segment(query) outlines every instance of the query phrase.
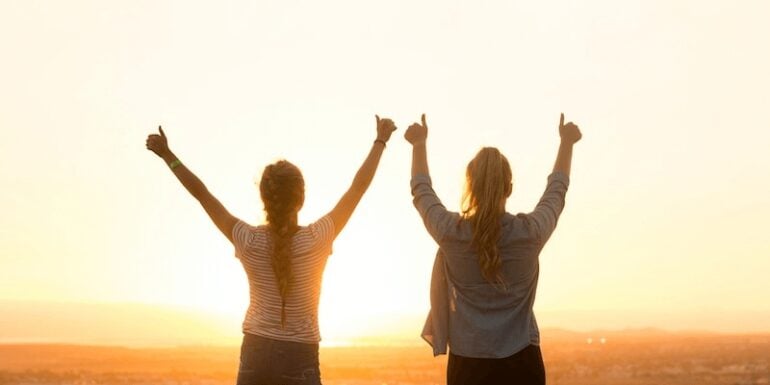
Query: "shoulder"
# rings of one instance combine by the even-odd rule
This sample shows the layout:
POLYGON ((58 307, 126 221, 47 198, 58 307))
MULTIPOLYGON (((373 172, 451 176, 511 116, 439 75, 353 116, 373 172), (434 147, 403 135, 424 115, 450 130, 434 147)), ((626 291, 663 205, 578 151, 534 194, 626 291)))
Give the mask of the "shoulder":
POLYGON ((295 242, 303 243, 314 248, 323 248, 330 247, 335 237, 335 228, 334 223, 330 215, 327 214, 315 221, 300 229, 295 240, 295 242))
POLYGON ((530 213, 520 213, 514 214, 506 213, 503 219, 503 230, 506 237, 512 240, 522 240, 527 239, 531 240, 534 239, 535 232, 533 220, 530 213))
POLYGON ((249 224, 242 220, 238 219, 233 227, 233 241, 243 245, 247 245, 253 242, 258 238, 264 235, 267 231, 267 227, 264 225, 260 225, 256 226, 249 224))
POLYGON ((307 231, 315 238, 324 238, 330 235, 330 234, 334 234, 335 226, 331 216, 327 214, 320 218, 316 221, 310 224, 306 227, 307 231))
POLYGON ((440 244, 447 242, 462 241, 469 241, 473 236, 473 227, 471 221, 458 212, 446 211, 446 214, 441 222, 436 224, 436 225, 441 227, 441 231, 440 244))

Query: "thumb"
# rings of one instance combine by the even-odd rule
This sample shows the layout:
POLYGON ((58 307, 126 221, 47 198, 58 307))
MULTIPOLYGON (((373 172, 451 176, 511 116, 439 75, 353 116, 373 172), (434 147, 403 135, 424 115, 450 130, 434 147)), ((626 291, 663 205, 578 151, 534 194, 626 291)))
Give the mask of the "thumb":
POLYGON ((166 136, 161 126, 159 124, 159 130, 161 137, 166 138, 166 136))
POLYGON ((427 116, 423 113, 421 117, 421 119, 423 127, 427 128, 426 117, 427 116))
POLYGON ((561 129, 564 125, 564 115, 562 112, 560 116, 560 121, 559 126, 561 129))
POLYGON ((380 121, 380 117, 376 114, 375 115, 377 124, 379 125, 380 121))

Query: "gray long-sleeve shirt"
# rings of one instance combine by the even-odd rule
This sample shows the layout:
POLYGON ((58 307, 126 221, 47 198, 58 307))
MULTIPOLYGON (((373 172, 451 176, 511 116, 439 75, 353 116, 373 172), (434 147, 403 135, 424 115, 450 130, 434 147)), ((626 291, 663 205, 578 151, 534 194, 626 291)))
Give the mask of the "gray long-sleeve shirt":
POLYGON ((501 238, 498 245, 502 261, 501 272, 503 285, 489 283, 482 275, 476 250, 472 246, 473 230, 470 222, 462 219, 459 213, 447 211, 432 188, 430 177, 426 175, 416 175, 411 182, 413 202, 420 214, 428 231, 439 246, 431 281, 431 309, 422 334, 423 338, 433 346, 434 355, 446 354, 448 344, 452 353, 460 356, 482 358, 505 358, 532 344, 539 345, 539 332, 533 311, 539 272, 538 255, 555 228, 564 205, 569 179, 566 175, 556 172, 549 176, 546 190, 532 213, 512 215, 507 213, 503 216, 501 238))

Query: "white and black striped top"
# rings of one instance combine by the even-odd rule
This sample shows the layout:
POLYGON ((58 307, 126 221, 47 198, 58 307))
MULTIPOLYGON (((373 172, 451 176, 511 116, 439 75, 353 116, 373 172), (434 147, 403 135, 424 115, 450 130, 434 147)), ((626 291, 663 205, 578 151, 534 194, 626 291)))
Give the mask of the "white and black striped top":
POLYGON ((243 332, 280 340, 307 343, 318 343, 320 339, 318 323, 318 307, 323 273, 328 257, 332 252, 332 245, 334 238, 334 225, 330 216, 325 216, 314 223, 300 229, 293 237, 291 251, 291 267, 293 275, 286 300, 286 323, 283 329, 281 325, 281 299, 276 278, 271 265, 272 244, 270 231, 266 225, 252 226, 239 220, 233 228, 233 243, 235 247, 235 255, 240 259, 248 277, 250 292, 250 304, 243 323, 243 332))

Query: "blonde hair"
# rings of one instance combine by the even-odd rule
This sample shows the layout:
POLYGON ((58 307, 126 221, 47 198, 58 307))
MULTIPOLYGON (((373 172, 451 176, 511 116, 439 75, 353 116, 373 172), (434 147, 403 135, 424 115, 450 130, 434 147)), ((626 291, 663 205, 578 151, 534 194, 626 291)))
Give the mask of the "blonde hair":
POLYGON ((473 229, 472 245, 477 250, 479 265, 483 276, 488 282, 503 284, 500 270, 502 262, 499 252, 498 243, 501 236, 501 219, 505 212, 505 204, 507 197, 511 194, 512 172, 508 160, 494 147, 483 147, 469 163, 466 170, 466 186, 462 200, 462 218, 470 221, 473 229))
POLYGON ((304 203, 304 180, 300 171, 294 164, 284 160, 281 160, 265 167, 259 186, 269 228, 271 232, 273 251, 271 255, 272 268, 277 280, 279 293, 282 300, 281 317, 281 325, 285 327, 286 316, 285 307, 290 288, 290 282, 293 277, 291 263, 291 251, 292 237, 298 231, 297 218, 297 213, 304 203))

